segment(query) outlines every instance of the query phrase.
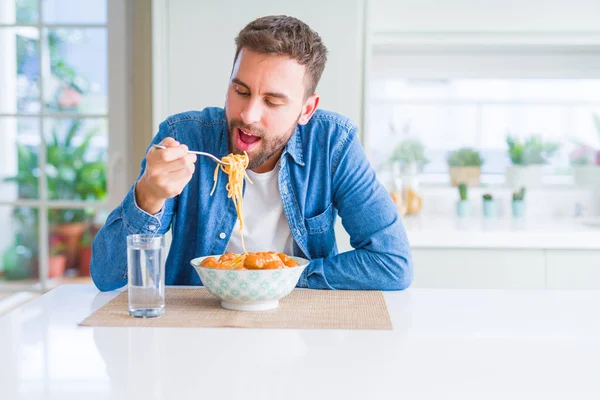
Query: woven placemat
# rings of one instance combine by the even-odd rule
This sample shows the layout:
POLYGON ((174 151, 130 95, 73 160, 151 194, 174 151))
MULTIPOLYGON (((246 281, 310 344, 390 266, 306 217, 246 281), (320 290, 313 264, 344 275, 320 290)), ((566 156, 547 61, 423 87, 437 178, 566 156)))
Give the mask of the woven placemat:
POLYGON ((165 314, 156 318, 134 318, 129 316, 127 292, 122 293, 81 322, 81 326, 144 327, 219 327, 264 328, 327 329, 393 329, 383 294, 378 291, 342 291, 295 289, 287 296, 281 300, 277 309, 266 311, 248 312, 227 310, 220 306, 220 301, 214 297, 204 288, 176 288, 170 287, 166 289, 165 314))

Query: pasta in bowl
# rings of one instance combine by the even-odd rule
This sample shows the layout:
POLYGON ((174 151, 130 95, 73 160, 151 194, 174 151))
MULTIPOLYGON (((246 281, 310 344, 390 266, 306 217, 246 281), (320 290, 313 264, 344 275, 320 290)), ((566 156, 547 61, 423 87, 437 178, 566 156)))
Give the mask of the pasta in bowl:
POLYGON ((296 285, 302 273, 309 263, 309 260, 273 252, 266 252, 262 253, 230 254, 200 257, 190 260, 192 265, 209 293, 221 300, 221 306, 227 309, 243 311, 258 311, 274 309, 278 307, 280 299, 288 295, 296 285))

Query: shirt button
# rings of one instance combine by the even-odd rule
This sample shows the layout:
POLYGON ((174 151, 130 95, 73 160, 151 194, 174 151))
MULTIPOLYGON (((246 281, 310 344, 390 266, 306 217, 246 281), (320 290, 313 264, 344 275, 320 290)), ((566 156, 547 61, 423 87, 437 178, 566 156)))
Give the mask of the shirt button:
POLYGON ((225 239, 226 235, 224 232, 222 232, 219 234, 219 238, 221 239, 225 239))
POLYGON ((154 225, 149 225, 147 228, 150 230, 156 230, 157 227, 154 225))

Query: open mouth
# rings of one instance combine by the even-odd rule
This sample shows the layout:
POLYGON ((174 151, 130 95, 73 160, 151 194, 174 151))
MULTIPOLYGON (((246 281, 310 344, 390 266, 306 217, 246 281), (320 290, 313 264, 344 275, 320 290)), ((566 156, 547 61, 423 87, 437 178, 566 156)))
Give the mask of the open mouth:
POLYGON ((242 128, 236 128, 236 143, 239 150, 244 151, 248 151, 262 139, 253 133, 252 132, 242 128))

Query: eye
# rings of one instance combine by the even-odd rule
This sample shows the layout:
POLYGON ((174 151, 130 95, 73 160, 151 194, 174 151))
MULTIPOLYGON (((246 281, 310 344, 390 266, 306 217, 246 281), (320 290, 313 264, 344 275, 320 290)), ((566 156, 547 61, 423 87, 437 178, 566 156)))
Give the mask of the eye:
POLYGON ((283 105, 281 104, 279 104, 273 103, 267 99, 265 99, 265 103, 270 107, 278 107, 283 105))
POLYGON ((244 96, 248 96, 249 94, 250 93, 240 90, 240 89, 239 85, 235 85, 234 88, 235 92, 240 95, 244 96))

